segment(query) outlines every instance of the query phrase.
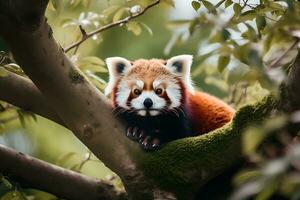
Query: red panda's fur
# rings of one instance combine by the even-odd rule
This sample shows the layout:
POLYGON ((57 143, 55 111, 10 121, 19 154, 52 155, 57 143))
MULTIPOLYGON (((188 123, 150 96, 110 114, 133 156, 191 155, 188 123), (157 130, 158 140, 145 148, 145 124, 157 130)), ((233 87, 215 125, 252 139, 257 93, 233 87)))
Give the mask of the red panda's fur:
POLYGON ((188 116, 190 116, 190 120, 192 124, 192 129, 195 133, 200 134, 206 133, 210 131, 218 128, 229 122, 232 118, 234 114, 235 110, 219 99, 204 92, 196 91, 195 94, 186 93, 187 97, 187 108, 188 116))
MULTIPOLYGON (((203 134, 221 127, 232 120, 235 112, 234 109, 221 100, 204 92, 194 91, 189 88, 190 84, 186 82, 187 80, 175 75, 166 67, 167 61, 155 59, 147 60, 141 59, 128 64, 130 69, 125 75, 120 75, 111 86, 111 98, 114 109, 119 110, 119 116, 126 122, 128 127, 131 127, 127 130, 133 131, 133 127, 138 127, 140 131, 148 131, 150 136, 153 138, 151 145, 155 143, 152 142, 158 137, 162 143, 168 142, 175 139, 203 134), (120 107, 117 102, 118 95, 120 91, 121 80, 143 80, 144 84, 143 90, 148 92, 154 90, 153 83, 157 78, 157 77, 174 80, 179 85, 180 101, 180 105, 178 108, 178 112, 173 113, 168 109, 168 113, 164 113, 158 116, 151 117, 144 117, 136 115, 132 110, 126 110, 120 107), (159 133, 151 133, 157 130, 159 130, 159 133)), ((154 147, 144 143, 148 137, 143 137, 140 143, 144 149, 151 149, 154 147)), ((132 92, 128 95, 126 105, 130 105, 132 98, 132 92)), ((163 98, 167 102, 171 101, 166 93, 159 97, 163 98)), ((111 65, 111 70, 115 66, 111 65)), ((138 140, 135 135, 133 138, 138 140)))

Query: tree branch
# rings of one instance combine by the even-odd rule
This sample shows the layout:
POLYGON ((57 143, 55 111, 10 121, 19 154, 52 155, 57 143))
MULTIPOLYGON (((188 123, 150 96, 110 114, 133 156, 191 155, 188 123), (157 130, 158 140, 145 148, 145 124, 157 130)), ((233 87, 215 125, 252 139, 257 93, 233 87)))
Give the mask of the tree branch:
POLYGON ((295 111, 300 110, 300 61, 300 51, 298 47, 298 53, 295 59, 293 64, 291 66, 287 79, 282 88, 281 92, 282 92, 281 105, 284 110, 290 113, 295 111))
POLYGON ((104 181, 97 180, 80 174, 48 163, 34 158, 1 145, 0 146, 0 172, 5 175, 9 176, 25 185, 51 193, 59 197, 69 199, 80 200, 84 199, 97 200, 101 199, 112 200, 125 199, 123 194, 119 194, 112 185, 104 181))
POLYGON ((0 76, 0 99, 21 108, 26 111, 30 111, 34 113, 38 114, 59 124, 64 125, 63 121, 61 119, 51 107, 47 102, 47 101, 44 97, 36 87, 30 80, 8 71, 7 72, 7 76, 0 76))
POLYGON ((80 29, 82 33, 82 38, 76 42, 65 48, 64 50, 66 53, 72 49, 76 47, 78 48, 82 43, 93 36, 111 28, 114 27, 121 25, 123 25, 127 23, 131 20, 136 18, 144 14, 147 10, 156 5, 159 4, 160 0, 157 0, 147 6, 140 12, 129 16, 125 18, 112 23, 108 24, 97 29, 89 33, 85 33, 87 32, 80 26, 80 29))
MULTIPOLYGON (((96 88, 87 81, 81 73, 66 56, 61 46, 57 44, 52 35, 52 31, 47 23, 43 14, 35 10, 27 9, 28 6, 34 5, 38 2, 44 2, 43 0, 37 1, 38 0, 17 1, 18 7, 15 7, 15 0, 0 0, 0 22, 4 28, 0 30, 0 33, 7 44, 17 62, 42 93, 47 101, 72 132, 107 166, 119 175, 123 182, 130 197, 131 198, 139 199, 142 195, 145 199, 152 199, 153 195, 151 189, 147 183, 142 171, 138 168, 136 161, 135 152, 140 152, 138 145, 127 139, 123 133, 125 130, 122 124, 114 117, 110 106, 108 105, 107 100, 96 88), (27 16, 33 17, 28 21, 20 16, 20 14, 27 16), (3 12, 8 13, 1 17, 3 12), (24 51, 24 49, 30 49, 30 51, 24 51)), ((45 10, 45 8, 40 8, 41 10, 45 10)), ((47 3, 43 4, 46 7, 47 3)))
POLYGON ((278 67, 281 61, 285 58, 288 53, 292 50, 299 44, 299 40, 300 38, 295 38, 295 41, 289 46, 290 47, 286 49, 280 57, 275 60, 270 64, 269 68, 274 68, 278 67))

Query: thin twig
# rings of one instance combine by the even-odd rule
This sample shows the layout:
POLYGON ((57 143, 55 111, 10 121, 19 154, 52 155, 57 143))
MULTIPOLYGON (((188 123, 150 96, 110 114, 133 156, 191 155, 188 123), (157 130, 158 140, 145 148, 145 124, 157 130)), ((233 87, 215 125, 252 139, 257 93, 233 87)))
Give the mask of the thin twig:
POLYGON ((82 33, 84 33, 86 34, 82 34, 82 35, 81 39, 74 43, 64 49, 65 54, 66 53, 72 49, 78 46, 79 46, 85 41, 93 36, 110 28, 115 27, 121 25, 123 25, 127 23, 131 20, 145 13, 147 10, 156 5, 159 4, 160 0, 157 0, 150 4, 146 7, 140 12, 136 14, 131 15, 125 18, 112 23, 108 24, 97 29, 89 33, 86 33, 86 31, 81 27, 80 29, 82 33))
POLYGON ((269 67, 270 68, 274 68, 278 67, 278 65, 287 54, 298 45, 300 38, 296 38, 296 39, 291 45, 288 49, 286 49, 280 57, 272 62, 269 67))

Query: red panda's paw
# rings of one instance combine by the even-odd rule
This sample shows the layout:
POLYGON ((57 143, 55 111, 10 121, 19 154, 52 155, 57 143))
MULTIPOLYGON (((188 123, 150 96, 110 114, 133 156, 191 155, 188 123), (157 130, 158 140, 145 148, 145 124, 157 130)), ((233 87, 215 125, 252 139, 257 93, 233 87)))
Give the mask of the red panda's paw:
POLYGON ((161 142, 158 138, 151 136, 144 136, 139 139, 139 143, 142 149, 146 151, 153 151, 159 149, 161 146, 161 142))
POLYGON ((135 141, 139 141, 140 138, 144 137, 144 131, 141 129, 137 127, 128 127, 126 131, 126 136, 132 140, 135 141))

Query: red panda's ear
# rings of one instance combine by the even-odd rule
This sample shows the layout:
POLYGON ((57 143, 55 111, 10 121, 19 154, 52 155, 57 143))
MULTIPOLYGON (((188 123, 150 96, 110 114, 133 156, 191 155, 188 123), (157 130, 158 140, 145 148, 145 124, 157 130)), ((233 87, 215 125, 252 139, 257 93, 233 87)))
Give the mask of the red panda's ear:
POLYGON ((110 57, 105 60, 106 64, 108 68, 109 74, 109 81, 107 86, 105 89, 105 95, 109 95, 112 91, 119 77, 122 75, 132 66, 130 61, 124 58, 120 57, 110 57))
POLYGON ((181 78, 183 82, 187 88, 191 93, 194 93, 194 90, 190 75, 191 66, 193 61, 193 56, 191 55, 177 55, 179 56, 175 56, 167 60, 166 67, 181 78))

